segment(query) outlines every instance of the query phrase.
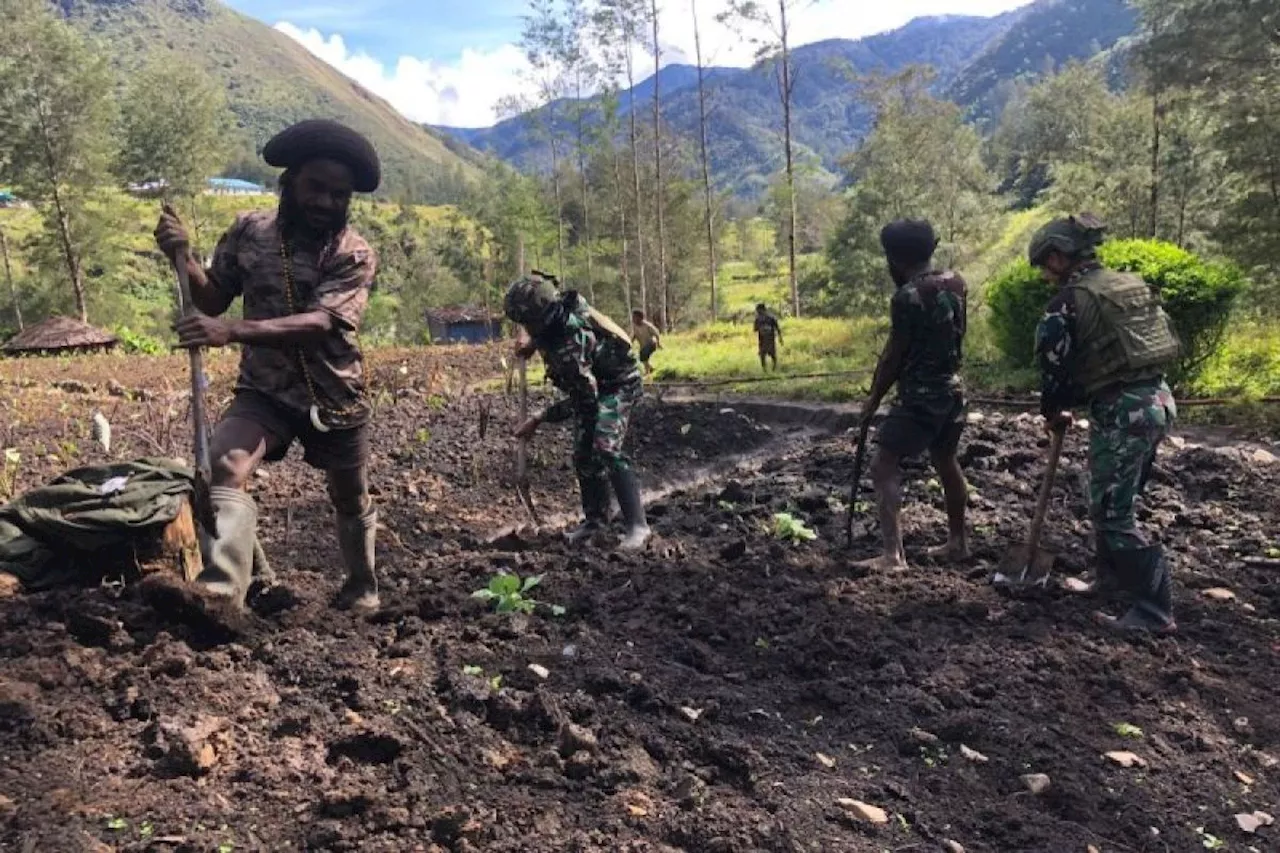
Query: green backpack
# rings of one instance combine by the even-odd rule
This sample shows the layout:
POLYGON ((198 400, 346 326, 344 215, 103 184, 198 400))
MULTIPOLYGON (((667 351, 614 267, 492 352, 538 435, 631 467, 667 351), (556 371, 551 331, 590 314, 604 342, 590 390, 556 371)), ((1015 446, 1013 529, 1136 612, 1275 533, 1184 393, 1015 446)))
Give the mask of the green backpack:
POLYGON ((1075 292, 1077 338, 1082 349, 1076 380, 1086 397, 1091 398, 1110 385, 1156 378, 1163 375, 1166 368, 1182 355, 1183 348, 1172 321, 1163 308, 1158 293, 1138 275, 1098 267, 1070 285, 1075 292))

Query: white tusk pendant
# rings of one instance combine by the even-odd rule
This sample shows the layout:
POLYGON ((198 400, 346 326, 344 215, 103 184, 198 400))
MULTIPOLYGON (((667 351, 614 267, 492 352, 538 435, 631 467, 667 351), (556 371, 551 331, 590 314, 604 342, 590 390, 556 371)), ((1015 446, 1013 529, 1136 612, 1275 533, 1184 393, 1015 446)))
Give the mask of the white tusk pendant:
POLYGON ((330 428, 323 424, 320 418, 318 406, 313 404, 310 408, 309 414, 312 425, 318 432, 325 433, 330 432, 330 428))

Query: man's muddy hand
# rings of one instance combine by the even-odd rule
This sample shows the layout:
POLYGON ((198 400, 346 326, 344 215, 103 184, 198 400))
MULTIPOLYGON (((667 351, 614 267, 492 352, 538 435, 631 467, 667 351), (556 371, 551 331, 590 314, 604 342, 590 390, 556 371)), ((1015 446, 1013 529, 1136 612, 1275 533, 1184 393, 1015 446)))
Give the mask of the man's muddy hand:
POLYGON ((223 347, 232 342, 230 323, 220 319, 197 314, 184 317, 174 324, 174 330, 178 333, 179 339, 177 346, 182 348, 223 347))
POLYGON ((189 246, 189 239, 186 229, 177 213, 167 202, 163 207, 161 216, 153 233, 158 246, 165 255, 171 259, 177 258, 178 254, 189 246))

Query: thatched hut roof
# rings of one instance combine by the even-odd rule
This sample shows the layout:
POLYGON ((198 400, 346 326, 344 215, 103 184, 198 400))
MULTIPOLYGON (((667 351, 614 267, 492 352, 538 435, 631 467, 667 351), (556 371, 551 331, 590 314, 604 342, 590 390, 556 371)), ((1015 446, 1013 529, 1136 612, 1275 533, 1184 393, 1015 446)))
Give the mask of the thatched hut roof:
POLYGON ((109 349, 118 343, 118 339, 109 333, 64 316, 52 316, 41 322, 28 327, 10 340, 0 349, 9 354, 68 351, 92 349, 109 349))

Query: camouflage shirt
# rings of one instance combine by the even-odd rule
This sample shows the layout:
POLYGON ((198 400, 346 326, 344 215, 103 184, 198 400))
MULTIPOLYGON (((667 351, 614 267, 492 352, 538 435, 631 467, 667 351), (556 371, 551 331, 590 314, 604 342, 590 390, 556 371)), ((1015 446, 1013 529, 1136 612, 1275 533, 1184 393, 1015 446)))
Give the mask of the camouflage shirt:
POLYGON ((930 271, 916 276, 898 289, 891 299, 890 312, 894 334, 904 336, 907 342, 905 359, 898 378, 898 394, 903 403, 917 403, 944 399, 949 402, 963 389, 958 373, 962 360, 962 346, 967 327, 967 285, 961 276, 952 271, 930 271))
POLYGON ((1073 381, 1074 361, 1076 350, 1076 308, 1072 284, 1100 266, 1089 262, 1073 272, 1063 283, 1059 291, 1051 300, 1037 326, 1035 340, 1035 352, 1041 376, 1041 414, 1051 414, 1069 409, 1082 402, 1082 392, 1073 381))
POLYGON ((536 342, 552 383, 568 397, 548 407, 542 418, 547 422, 564 421, 576 415, 582 420, 595 420, 600 398, 629 385, 639 387, 642 383, 639 363, 631 351, 629 342, 607 333, 598 333, 589 321, 585 301, 579 300, 579 309, 569 313, 563 326, 540 334, 536 342))
MULTIPOLYGON (((236 388, 263 393, 292 409, 305 413, 314 402, 323 410, 325 423, 334 427, 355 426, 368 419, 368 406, 363 401, 364 371, 356 334, 367 304, 376 269, 375 253, 354 229, 347 227, 324 245, 295 242, 292 254, 296 288, 294 313, 324 310, 334 318, 334 330, 322 340, 302 347, 244 346, 236 388), (298 359, 304 359, 318 398, 313 401, 298 359)), ((241 215, 217 243, 208 272, 210 283, 229 297, 243 296, 243 316, 248 320, 274 319, 291 315, 281 248, 281 237, 275 211, 259 211, 241 215)))

